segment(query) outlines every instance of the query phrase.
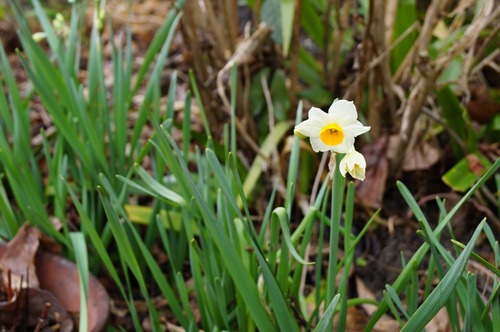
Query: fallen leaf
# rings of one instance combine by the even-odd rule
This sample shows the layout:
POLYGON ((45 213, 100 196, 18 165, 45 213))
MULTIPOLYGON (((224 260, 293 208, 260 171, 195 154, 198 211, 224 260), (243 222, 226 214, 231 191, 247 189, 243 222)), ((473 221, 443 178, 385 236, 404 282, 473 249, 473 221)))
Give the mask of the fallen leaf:
POLYGON ((493 94, 487 86, 482 83, 478 81, 470 81, 469 84, 469 88, 471 95, 471 99, 466 106, 471 119, 477 122, 482 123, 489 123, 496 115, 500 114, 500 105, 492 96, 493 94))
POLYGON ((359 183, 356 192, 358 198, 364 206, 372 208, 378 208, 381 206, 388 173, 388 158, 386 153, 388 141, 388 135, 382 135, 379 139, 367 145, 362 149, 362 153, 365 157, 367 163, 366 172, 366 177, 364 181, 359 183))
MULTIPOLYGON (((57 331, 64 332, 68 332, 73 330, 73 321, 70 316, 57 299, 48 291, 38 288, 24 288, 9 302, 0 302, 0 325, 17 328, 22 326, 26 329, 31 330, 35 327, 40 319, 46 320, 44 326, 58 326, 57 331), (46 308, 48 305, 48 311, 46 308)), ((53 331, 48 328, 41 331, 53 331)))
MULTIPOLYGON (((8 298, 4 301, 3 302, 0 298, 0 325, 5 325, 5 324, 6 318, 5 320, 4 316, 10 316, 13 314, 10 312, 17 300, 18 294, 14 293, 12 297, 8 298)), ((2 291, 1 287, 0 289, 0 293, 3 297, 2 291)))
MULTIPOLYGON (((0 326, 9 326, 12 330, 23 329, 34 329, 40 320, 44 320, 44 326, 58 326, 57 331, 68 332, 73 330, 73 322, 70 316, 56 297, 49 292, 39 288, 39 280, 36 274, 35 257, 38 249, 41 233, 36 227, 25 225, 19 229, 17 234, 7 245, 0 256, 0 272, 2 279, 2 284, 7 294, 12 294, 4 301, 0 302, 0 326)), ((41 329, 42 332, 51 329, 41 329)))
MULTIPOLYGON (((397 321, 385 313, 377 322, 371 331, 380 331, 378 332, 386 331, 384 332, 400 331, 400 327, 397 321)), ((355 280, 356 284, 356 288, 359 298, 364 298, 369 299, 376 300, 374 293, 366 287, 366 286, 360 278, 356 277, 355 280)), ((377 310, 377 306, 369 304, 362 304, 361 306, 366 312, 370 317, 377 310)))
MULTIPOLYGON (((40 309, 44 311, 48 302, 52 307, 52 311, 46 310, 50 325, 40 331, 71 331, 73 327, 67 324, 74 324, 63 321, 68 317, 77 316, 80 310, 80 297, 79 278, 76 265, 61 257, 42 251, 38 251, 35 257, 35 263, 36 271, 39 282, 39 287, 26 293, 26 288, 16 292, 3 283, 0 283, 0 313, 7 312, 7 307, 13 303, 16 297, 15 308, 25 305, 27 309, 18 314, 10 314, 11 322, 0 326, 9 326, 16 331, 20 320, 24 324, 28 317, 28 313, 36 318, 40 318, 40 309), (23 291, 30 296, 20 295, 23 291), (53 318, 49 315, 54 311, 53 318), (51 296, 46 296, 47 292, 51 296), (63 307, 64 311, 59 308, 63 307)), ((109 314, 109 297, 102 285, 98 282, 96 278, 90 275, 88 289, 88 321, 89 331, 96 332, 103 329, 109 314)), ((7 249, 7 244, 0 243, 0 261, 7 249)))
POLYGON ((480 160, 476 155, 472 154, 468 154, 466 157, 468 167, 473 174, 477 176, 481 176, 485 171, 485 169, 480 160))
POLYGON ((451 328, 449 320, 449 316, 446 307, 443 307, 431 320, 426 326, 425 329, 426 332, 447 332, 452 331, 451 328))
POLYGON ((430 168, 439 161, 440 157, 440 153, 438 149, 428 142, 422 142, 419 146, 414 148, 406 157, 403 164, 403 171, 409 171, 426 170, 430 168))
POLYGON ((29 225, 24 225, 19 230, 15 237, 9 242, 3 256, 0 257, 0 270, 2 277, 3 284, 8 284, 8 271, 10 271, 11 279, 11 286, 13 290, 17 291, 22 288, 35 288, 39 287, 39 282, 36 273, 34 262, 34 258, 39 245, 39 240, 41 233, 38 229, 29 225))
POLYGON ((369 317, 365 311, 361 308, 353 306, 353 307, 349 306, 347 311, 346 326, 346 332, 362 332, 368 322, 369 317))

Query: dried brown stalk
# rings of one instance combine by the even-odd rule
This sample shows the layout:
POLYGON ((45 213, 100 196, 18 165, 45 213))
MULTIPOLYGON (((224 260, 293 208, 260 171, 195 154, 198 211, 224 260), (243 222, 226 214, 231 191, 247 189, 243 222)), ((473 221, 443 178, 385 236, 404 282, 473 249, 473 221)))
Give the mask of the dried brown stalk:
MULTIPOLYGON (((342 4, 340 0, 332 0, 335 8, 335 17, 337 28, 333 33, 334 34, 333 45, 332 49, 328 52, 331 52, 332 56, 330 68, 326 73, 328 73, 326 79, 326 84, 329 90, 334 92, 337 90, 337 86, 338 78, 341 66, 340 59, 341 52, 338 52, 341 48, 343 42, 345 31, 348 27, 349 19, 349 15, 350 9, 352 5, 352 0, 344 0, 342 4)), ((328 30, 325 30, 325 33, 328 33, 328 30)))
POLYGON ((329 71, 330 61, 330 54, 333 54, 330 51, 330 35, 331 37, 330 30, 330 17, 333 6, 333 0, 327 0, 325 12, 323 18, 324 33, 323 38, 323 45, 324 43, 323 52, 323 68, 324 82, 326 82, 327 88, 330 88, 328 75, 329 71))
POLYGON ((207 20, 209 24, 211 35, 214 39, 214 45, 216 45, 213 50, 216 54, 215 61, 225 61, 230 55, 232 51, 229 46, 228 39, 225 35, 224 31, 225 31, 224 27, 225 15, 216 15, 213 3, 213 1, 204 1, 206 12, 205 10, 207 20), (220 24, 221 19, 223 24, 220 24))
MULTIPOLYGON (((183 37, 190 51, 187 58, 191 63, 207 118, 213 134, 217 136, 222 132, 222 126, 227 118, 227 108, 222 107, 217 91, 217 75, 238 51, 236 47, 239 33, 236 0, 201 0, 199 1, 186 1, 184 15, 182 19, 181 29, 183 37)), ((225 106, 227 100, 223 100, 223 106, 225 106)), ((243 109, 240 104, 238 109, 243 109)))
POLYGON ((427 55, 427 50, 431 40, 432 32, 437 22, 442 10, 446 4, 438 0, 434 0, 430 5, 425 18, 421 33, 417 42, 419 52, 416 64, 417 69, 414 75, 410 96, 402 108, 403 115, 399 133, 400 139, 399 143, 396 147, 395 156, 391 161, 391 174, 396 175, 400 172, 402 164, 406 155, 413 147, 411 138, 414 133, 414 127, 417 119, 424 105, 426 96, 430 94, 431 90, 435 87, 435 81, 445 68, 450 61, 459 54, 469 49, 473 49, 476 43, 480 33, 486 26, 500 14, 500 7, 493 11, 493 0, 485 1, 481 9, 481 12, 476 15, 462 37, 444 54, 440 56, 434 61, 430 61, 427 55))
MULTIPOLYGON (((269 132, 273 132, 275 128, 275 122, 274 109, 271 95, 267 81, 263 74, 261 78, 261 83, 268 111, 269 127, 269 132)), ((279 154, 277 148, 278 147, 274 147, 272 151, 270 160, 271 160, 270 166, 272 167, 273 173, 275 178, 284 183, 284 178, 281 167, 279 161, 279 154)))
MULTIPOLYGON (((369 62, 368 66, 364 67, 364 69, 357 74, 353 82, 349 86, 346 91, 343 97, 345 99, 352 99, 354 94, 354 90, 359 88, 360 84, 365 80, 369 72, 375 68, 381 63, 383 59, 389 57, 392 50, 396 47, 411 33, 417 29, 419 25, 418 22, 416 22, 413 24, 391 44, 380 54, 369 62)), ((397 93, 396 86, 392 86, 395 91, 397 93)))
MULTIPOLYGON (((386 31, 387 17, 387 0, 370 0, 370 7, 369 18, 362 43, 359 48, 359 65, 358 74, 353 82, 347 90, 344 96, 348 99, 354 99, 356 103, 361 103, 361 100, 366 97, 365 91, 368 90, 368 103, 372 105, 369 115, 369 122, 372 127, 371 134, 375 139, 381 135, 383 123, 381 119, 390 118, 390 124, 395 123, 396 103, 396 98, 389 62, 389 56, 392 49, 404 39, 401 35, 393 44, 387 47, 387 41, 388 35, 386 31), (381 114, 385 108, 389 110, 386 114, 381 114), (382 88, 383 94, 379 94, 382 88)), ((403 34, 407 37, 408 31, 403 34)))
MULTIPOLYGON (((297 96, 298 78, 298 69, 300 45, 300 37, 301 19, 300 21, 301 14, 302 0, 295 0, 295 10, 293 22, 293 29, 292 38, 291 53, 290 76, 290 106, 292 110, 296 109, 297 105, 297 101, 296 94, 297 96)), ((294 118, 294 113, 290 111, 290 117, 294 118)))
POLYGON ((238 4, 236 0, 225 0, 223 5, 224 9, 224 15, 227 21, 227 28, 226 30, 229 38, 229 44, 231 51, 234 51, 237 43, 239 26, 239 19, 237 14, 238 12, 238 4))
POLYGON ((391 161, 391 174, 396 177, 400 171, 407 153, 414 147, 410 143, 413 141, 411 140, 417 118, 424 104, 426 98, 434 86, 435 81, 439 75, 441 71, 436 69, 429 63, 428 59, 424 54, 420 59, 421 62, 419 68, 415 74, 415 85, 413 86, 409 96, 402 108, 403 113, 400 132, 399 133, 400 139, 395 149, 394 157, 391 161))
POLYGON ((493 0, 486 0, 481 8, 481 12, 475 17, 462 36, 443 56, 439 57, 436 61, 436 66, 445 66, 455 57, 459 54, 463 53, 465 50, 474 46, 479 36, 480 32, 500 15, 500 7, 497 7, 493 12, 493 0))
POLYGON ((267 40, 271 32, 270 27, 263 23, 261 23, 255 32, 251 36, 240 43, 234 53, 227 62, 222 69, 219 70, 217 76, 217 91, 227 109, 230 109, 230 104, 225 92, 224 80, 227 79, 227 75, 234 64, 235 65, 240 65, 249 62, 252 58, 262 47, 267 40))
POLYGON ((427 9, 423 24, 416 42, 399 68, 394 79, 395 82, 404 82, 408 81, 412 74, 413 66, 417 63, 417 59, 422 53, 426 53, 430 43, 433 33, 433 31, 440 18, 444 8, 448 5, 449 0, 441 1, 443 0, 433 0, 427 9))
POLYGON ((38 320, 38 321, 34 330, 34 332, 40 332, 44 328, 47 323, 49 310, 51 306, 51 304, 50 303, 46 303, 44 308, 38 320))
MULTIPOLYGON (((181 21, 181 30, 185 41, 189 46, 191 52, 190 57, 195 75, 199 82, 202 83, 208 80, 209 75, 207 69, 208 69, 202 55, 205 53, 202 51, 201 40, 198 35, 196 22, 201 23, 196 19, 201 15, 199 5, 196 1, 187 1, 185 5, 185 13, 181 21)), ((203 93, 201 88, 202 100, 206 101, 205 93, 203 93)))

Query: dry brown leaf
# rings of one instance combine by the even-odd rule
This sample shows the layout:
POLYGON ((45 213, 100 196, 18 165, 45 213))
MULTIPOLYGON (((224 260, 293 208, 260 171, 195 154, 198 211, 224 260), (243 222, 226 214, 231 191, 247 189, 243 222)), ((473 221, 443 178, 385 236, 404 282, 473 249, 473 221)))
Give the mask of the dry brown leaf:
POLYGON ((447 332, 452 331, 451 328, 449 321, 449 317, 447 311, 445 307, 443 307, 431 320, 426 326, 425 329, 426 332, 447 332))
POLYGON ((362 332, 367 323, 369 319, 369 317, 366 312, 362 309, 357 307, 348 307, 346 323, 346 332, 362 332))
MULTIPOLYGON (((15 293, 11 296, 13 297, 8 298, 3 301, 1 297, 0 300, 0 325, 7 325, 6 322, 8 318, 9 320, 9 316, 12 316, 12 308, 15 308, 15 302, 16 304, 18 298, 18 294, 16 293, 15 293)), ((1 294, 3 296, 2 292, 0 292, 0 296, 1 294)))
POLYGON ((50 292, 37 288, 31 288, 27 289, 23 289, 8 303, 4 302, 0 302, 0 325, 17 328, 21 326, 33 329, 42 317, 45 321, 45 328, 41 331, 53 331, 47 326, 58 326, 57 331, 64 332, 73 331, 73 321, 68 313, 59 302, 57 298, 53 296, 50 292))
MULTIPOLYGON (((418 145, 407 151, 407 155, 404 158, 402 168, 404 171, 408 171, 427 170, 439 161, 440 155, 440 151, 434 146, 428 142, 423 142, 418 145)), ((389 138, 388 149, 388 158, 392 160, 392 159, 396 158, 395 151, 396 151, 396 147, 400 144, 401 138, 399 135, 393 135, 389 138)))
MULTIPOLYGON (((500 114, 500 104, 494 100, 491 95, 490 91, 487 86, 477 81, 471 81, 468 86, 471 95, 471 99, 466 106, 471 119, 477 122, 482 123, 489 123, 496 115, 500 114)), ((500 59, 498 55, 495 60, 497 63, 500 59)))
POLYGON ((366 171, 366 177, 365 181, 359 183, 357 189, 357 195, 363 205, 372 208, 378 208, 381 206, 388 173, 388 160, 386 152, 388 139, 388 135, 384 135, 370 144, 365 146, 362 150, 362 154, 365 156, 367 164, 366 171))
POLYGON ((468 167, 473 174, 477 176, 481 176, 485 171, 485 169, 481 162, 477 156, 473 154, 468 154, 466 157, 468 167))
MULTIPOLYGON (((2 284, 8 294, 11 294, 6 301, 0 303, 0 325, 15 329, 19 327, 34 328, 40 319, 45 320, 45 326, 58 326, 58 331, 68 332, 73 330, 73 321, 56 297, 49 292, 39 288, 39 280, 36 273, 35 258, 39 245, 41 233, 37 228, 29 225, 24 225, 19 230, 15 237, 10 241, 0 255, 0 271, 2 278, 2 284)), ((44 327, 41 331, 50 330, 44 327)))
POLYGON ((19 230, 15 237, 8 243, 7 248, 4 253, 0 258, 0 270, 2 277, 2 281, 6 286, 8 283, 8 271, 10 271, 12 289, 16 291, 22 288, 34 288, 39 287, 39 282, 37 277, 34 263, 34 259, 39 245, 39 239, 42 233, 36 228, 29 225, 24 225, 19 230))
POLYGON ((428 142, 424 142, 419 146, 414 148, 407 156, 404 161, 403 166, 403 171, 408 171, 427 170, 439 161, 440 155, 440 151, 428 142))
MULTIPOLYGON (((400 327, 397 321, 389 316, 384 314, 377 322, 371 331, 388 332, 393 332, 400 331, 400 327)), ((374 293, 369 289, 366 286, 360 278, 356 277, 356 282, 357 292, 360 298, 364 298, 376 300, 374 293)), ((375 305, 367 304, 362 304, 361 306, 366 312, 370 316, 375 312, 377 308, 375 305)))

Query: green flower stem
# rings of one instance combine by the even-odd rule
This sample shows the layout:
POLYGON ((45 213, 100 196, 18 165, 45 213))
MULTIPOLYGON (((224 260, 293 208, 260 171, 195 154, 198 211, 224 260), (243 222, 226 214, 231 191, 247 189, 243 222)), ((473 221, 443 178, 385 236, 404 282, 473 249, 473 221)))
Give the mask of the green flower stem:
POLYGON ((349 182, 346 200, 344 227, 344 256, 345 260, 343 272, 342 273, 341 286, 339 290, 340 296, 340 308, 341 308, 339 322, 337 328, 340 332, 346 329, 347 313, 347 303, 348 295, 347 291, 348 285, 349 271, 354 258, 354 250, 350 250, 351 244, 351 233, 353 216, 354 198, 354 182, 349 182))
POLYGON ((340 174, 339 165, 342 155, 336 155, 336 166, 333 174, 332 185, 332 193, 331 216, 329 260, 327 275, 326 294, 325 303, 329 303, 334 299, 336 288, 337 260, 339 239, 339 232, 341 220, 343 199, 345 188, 345 178, 340 174))

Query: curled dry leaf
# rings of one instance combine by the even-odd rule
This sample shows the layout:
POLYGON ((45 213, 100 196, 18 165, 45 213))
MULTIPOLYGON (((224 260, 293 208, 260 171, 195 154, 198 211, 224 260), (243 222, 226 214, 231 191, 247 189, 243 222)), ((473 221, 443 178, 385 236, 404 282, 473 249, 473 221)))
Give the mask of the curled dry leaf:
POLYGON ((17 234, 0 253, 0 272, 3 289, 7 295, 6 301, 0 301, 0 325, 9 327, 13 330, 24 329, 33 329, 40 320, 44 320, 44 326, 58 326, 58 331, 73 331, 73 321, 58 299, 51 292, 39 288, 40 284, 35 266, 35 258, 39 245, 41 233, 37 228, 25 225, 19 229, 17 234))
MULTIPOLYGON (((374 327, 372 331, 383 332, 381 331, 389 332, 387 331, 393 332, 400 331, 400 327, 397 321, 385 313, 377 322, 374 327)), ((360 298, 364 298, 376 300, 375 294, 368 288, 360 278, 356 277, 355 279, 356 287, 357 292, 360 298)), ((362 304, 361 306, 366 312, 370 316, 375 312, 377 308, 375 305, 367 304, 362 304)))
POLYGON ((449 317, 447 311, 445 307, 443 307, 433 318, 427 325, 424 329, 428 332, 448 332, 452 331, 450 324, 449 317))
POLYGON ((428 142, 423 142, 422 144, 414 148, 411 153, 408 154, 404 161, 403 166, 403 171, 411 171, 426 170, 430 168, 438 162, 440 158, 440 153, 438 149, 428 142))
MULTIPOLYGON (((354 307, 348 307, 346 321, 346 332, 362 332, 366 326, 369 320, 369 317, 365 311, 361 308, 353 306, 354 307)), ((337 318, 338 314, 334 317, 337 318)))
POLYGON ((12 296, 6 295, 8 296, 4 296, 2 293, 2 289, 0 287, 0 325, 6 325, 5 321, 6 321, 7 317, 12 315, 11 310, 17 301, 18 297, 17 293, 12 294, 12 296))
POLYGON ((365 156, 367 165, 366 168, 366 179, 358 184, 357 193, 359 199, 364 206, 372 208, 379 208, 381 205, 388 173, 388 160, 386 152, 388 143, 388 136, 383 134, 380 138, 370 144, 366 145, 362 150, 362 154, 365 156))
MULTIPOLYGON (((482 124, 491 122, 496 115, 500 114, 500 104, 492 97, 492 93, 486 85, 476 80, 477 81, 471 81, 468 86, 471 94, 471 100, 467 103, 466 107, 471 119, 482 124)), ((497 56, 493 61, 498 62, 500 60, 500 56, 497 56)), ((495 91, 493 88, 491 91, 495 91)))
POLYGON ((484 167, 479 159, 479 157, 473 154, 469 154, 466 156, 467 164, 469 168, 473 174, 479 177, 480 176, 485 173, 485 169, 484 167))
MULTIPOLYGON (((411 152, 406 155, 403 161, 402 169, 405 171, 410 171, 427 170, 438 162, 440 158, 440 151, 434 146, 428 142, 421 142, 418 146, 414 146, 411 151, 411 152)), ((393 135, 389 138, 388 149, 388 158, 391 159, 395 158, 395 148, 399 143, 401 139, 398 135, 393 135)))
POLYGON ((57 332, 66 332, 73 331, 73 321, 68 313, 57 299, 48 291, 38 288, 25 288, 20 291, 10 302, 0 302, 0 325, 8 326, 16 330, 22 327, 27 330, 34 328, 40 319, 44 319, 44 325, 48 327, 40 331, 53 331, 47 326, 58 326, 57 332))
POLYGON ((34 259, 39 245, 39 239, 42 233, 36 228, 28 225, 24 225, 19 230, 16 236, 10 241, 4 254, 0 258, 0 271, 3 284, 7 285, 9 283, 8 278, 9 271, 10 271, 11 279, 10 283, 13 290, 18 291, 19 289, 29 287, 34 288, 39 287, 39 282, 37 277, 34 263, 34 259))

